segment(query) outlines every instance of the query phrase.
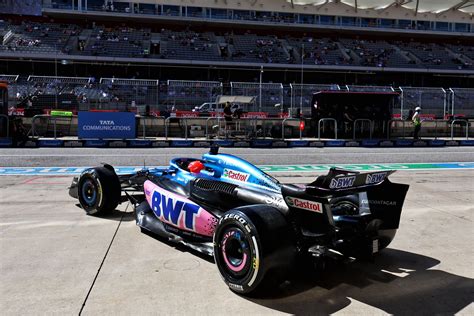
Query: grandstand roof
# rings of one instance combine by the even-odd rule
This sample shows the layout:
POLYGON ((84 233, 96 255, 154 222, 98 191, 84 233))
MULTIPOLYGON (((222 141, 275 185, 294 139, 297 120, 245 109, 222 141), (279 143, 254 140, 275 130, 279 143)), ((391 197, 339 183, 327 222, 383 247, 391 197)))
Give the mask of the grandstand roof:
POLYGON ((390 7, 397 6, 413 10, 416 13, 433 13, 437 14, 451 10, 454 11, 460 11, 465 13, 474 14, 474 0, 286 0, 295 5, 313 5, 318 6, 327 4, 331 2, 340 2, 352 6, 356 9, 369 9, 382 10, 390 7))

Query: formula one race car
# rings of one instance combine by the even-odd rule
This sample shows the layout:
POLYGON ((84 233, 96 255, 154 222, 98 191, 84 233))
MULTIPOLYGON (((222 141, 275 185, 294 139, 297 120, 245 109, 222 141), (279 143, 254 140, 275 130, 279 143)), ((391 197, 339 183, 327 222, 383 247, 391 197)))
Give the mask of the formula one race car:
POLYGON ((85 170, 79 177, 75 177, 70 188, 70 195, 78 200, 87 214, 100 216, 115 209, 119 203, 130 201, 134 207, 137 224, 141 229, 174 242, 183 244, 202 253, 213 256, 221 276, 231 290, 240 293, 249 293, 269 282, 282 281, 297 261, 311 262, 316 264, 328 256, 355 257, 371 256, 389 245, 394 237, 399 224, 402 207, 409 185, 391 183, 387 178, 394 171, 380 171, 368 173, 361 173, 332 168, 327 175, 317 177, 314 182, 304 185, 283 184, 250 163, 232 155, 218 153, 218 148, 214 147, 200 159, 188 158, 174 158, 167 168, 145 168, 132 174, 118 175, 110 164, 85 170))

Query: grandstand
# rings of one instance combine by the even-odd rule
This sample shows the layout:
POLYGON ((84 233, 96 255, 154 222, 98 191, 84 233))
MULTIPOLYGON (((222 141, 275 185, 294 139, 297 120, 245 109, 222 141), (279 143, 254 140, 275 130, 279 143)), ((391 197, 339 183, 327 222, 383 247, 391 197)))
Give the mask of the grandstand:
POLYGON ((19 24, 14 21, 2 23, 3 33, 12 32, 0 47, 0 53, 18 55, 23 53, 29 56, 34 54, 39 58, 73 58, 81 56, 91 60, 114 57, 133 62, 142 62, 145 57, 150 62, 159 62, 164 59, 180 62, 190 61, 225 62, 229 64, 243 63, 260 64, 274 64, 286 67, 303 63, 313 68, 320 66, 341 66, 348 70, 352 68, 372 70, 375 68, 410 69, 422 72, 434 69, 447 70, 464 70, 474 73, 472 47, 454 43, 428 43, 411 39, 402 39, 390 41, 375 39, 362 39, 357 36, 341 35, 336 38, 309 36, 296 37, 277 34, 264 36, 248 32, 241 34, 227 33, 222 36, 219 32, 199 32, 186 29, 175 31, 163 28, 153 31, 148 28, 135 28, 127 26, 108 27, 104 25, 97 25, 91 28, 77 24, 43 23, 22 20, 19 24))
POLYGON ((403 118, 409 109, 417 105, 428 107, 435 117, 442 117, 448 112, 470 113, 474 70, 474 25, 472 21, 473 5, 468 1, 453 0, 437 1, 366 0, 352 1, 340 0, 208 1, 204 0, 180 1, 42 0, 42 17, 3 15, 0 24, 0 72, 15 77, 9 86, 10 105, 18 107, 54 108, 66 103, 76 110, 87 109, 143 110, 146 105, 156 110, 177 106, 187 111, 205 102, 214 102, 219 94, 249 95, 256 96, 259 109, 269 112, 287 111, 298 107, 306 113, 311 106, 311 94, 321 90, 378 91, 386 87, 402 95, 396 109, 403 118))

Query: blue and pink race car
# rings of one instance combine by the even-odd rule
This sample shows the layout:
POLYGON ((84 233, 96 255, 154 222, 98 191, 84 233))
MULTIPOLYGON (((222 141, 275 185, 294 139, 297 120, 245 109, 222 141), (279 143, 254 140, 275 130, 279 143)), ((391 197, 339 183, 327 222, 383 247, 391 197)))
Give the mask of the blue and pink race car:
POLYGON ((201 159, 189 158, 174 158, 168 168, 151 168, 125 175, 117 175, 113 167, 109 165, 87 169, 78 177, 74 177, 69 194, 78 199, 81 206, 89 215, 100 216, 112 211, 121 203, 129 202, 133 205, 137 224, 142 230, 172 242, 183 244, 192 249, 213 257, 223 279, 231 290, 240 293, 251 293, 271 283, 276 284, 285 280, 296 264, 302 261, 314 263, 316 267, 329 256, 352 257, 370 257, 390 244, 399 226, 402 208, 409 185, 392 183, 387 178, 394 171, 380 171, 368 173, 361 173, 332 168, 327 175, 320 176, 308 185, 283 184, 247 161, 231 155, 218 153, 218 147, 213 147, 209 153, 203 155, 201 159))

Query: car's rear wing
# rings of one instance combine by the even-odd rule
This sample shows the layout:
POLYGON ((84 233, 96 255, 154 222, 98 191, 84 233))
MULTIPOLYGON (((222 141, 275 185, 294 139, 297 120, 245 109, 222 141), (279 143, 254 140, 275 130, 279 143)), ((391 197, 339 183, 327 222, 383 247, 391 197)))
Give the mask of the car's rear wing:
POLYGON ((323 224, 333 225, 333 219, 330 207, 324 207, 321 205, 330 205, 330 199, 337 197, 351 196, 358 193, 366 193, 363 195, 358 195, 359 207, 363 206, 369 209, 372 218, 382 220, 382 229, 393 229, 398 228, 399 224, 401 211, 409 186, 405 184, 392 183, 387 177, 395 171, 387 170, 363 173, 332 168, 327 175, 320 176, 313 182, 302 187, 300 186, 282 184, 282 194, 289 208, 298 211, 302 209, 322 214, 326 220, 312 224, 325 226, 323 224))
POLYGON ((311 195, 322 197, 330 197, 346 195, 367 190, 368 188, 376 186, 382 183, 387 179, 389 175, 395 172, 394 170, 387 170, 363 173, 335 168, 331 168, 327 175, 320 176, 313 182, 306 186, 306 192, 311 195))

